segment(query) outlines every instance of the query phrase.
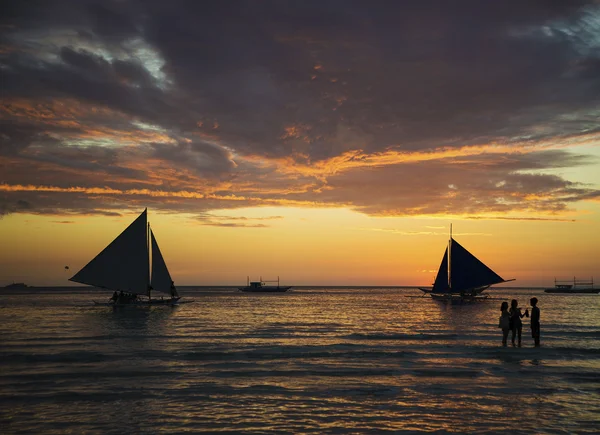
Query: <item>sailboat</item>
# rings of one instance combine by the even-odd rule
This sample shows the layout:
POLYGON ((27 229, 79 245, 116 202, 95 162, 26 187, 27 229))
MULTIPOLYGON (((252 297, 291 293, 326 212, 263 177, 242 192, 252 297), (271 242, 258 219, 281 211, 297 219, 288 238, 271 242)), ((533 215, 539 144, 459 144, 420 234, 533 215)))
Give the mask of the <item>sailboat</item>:
POLYGON ((505 280, 477 258, 455 240, 452 237, 452 227, 451 225, 449 241, 432 288, 418 288, 436 300, 446 300, 460 302, 468 302, 486 298, 482 292, 492 285, 511 281, 515 279, 505 280))
POLYGON ((175 287, 155 237, 147 220, 147 209, 145 209, 126 229, 103 250, 69 280, 79 283, 115 291, 109 303, 93 302, 97 305, 171 305, 178 304, 180 297, 175 287), (152 298, 152 291, 166 293, 169 297, 152 298))

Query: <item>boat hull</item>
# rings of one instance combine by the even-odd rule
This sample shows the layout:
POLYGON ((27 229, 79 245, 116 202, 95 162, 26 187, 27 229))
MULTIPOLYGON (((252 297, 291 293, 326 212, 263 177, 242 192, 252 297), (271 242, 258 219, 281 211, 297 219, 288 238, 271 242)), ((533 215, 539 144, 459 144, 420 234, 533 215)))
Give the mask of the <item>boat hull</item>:
POLYGON ((436 301, 443 302, 447 302, 453 304, 460 304, 471 303, 485 300, 490 296, 486 294, 468 295, 464 295, 448 293, 430 293, 431 299, 436 301))
MULTIPOLYGON (((484 291, 490 287, 490 285, 485 285, 487 286, 483 286, 469 290, 464 292, 466 294, 462 297, 468 296, 477 295, 479 295, 484 291)), ((454 293, 433 293, 433 288, 431 287, 419 287, 419 291, 420 290, 426 294, 435 295, 454 295, 461 296, 460 294, 454 293)))
POLYGON ((163 299, 141 300, 136 301, 128 303, 115 303, 111 301, 107 302, 101 302, 93 301, 95 306, 125 307, 148 306, 171 306, 180 305, 186 303, 190 303, 194 301, 182 301, 178 298, 176 299, 163 299))
POLYGON ((600 289, 586 288, 577 289, 575 288, 548 288, 544 290, 544 292, 549 293, 573 294, 596 294, 600 293, 600 289))
POLYGON ((258 293, 265 292, 269 293, 276 292, 285 292, 291 289, 293 287, 289 286, 285 287, 277 286, 278 287, 272 286, 263 286, 261 287, 239 287, 238 290, 244 292, 254 292, 258 293))

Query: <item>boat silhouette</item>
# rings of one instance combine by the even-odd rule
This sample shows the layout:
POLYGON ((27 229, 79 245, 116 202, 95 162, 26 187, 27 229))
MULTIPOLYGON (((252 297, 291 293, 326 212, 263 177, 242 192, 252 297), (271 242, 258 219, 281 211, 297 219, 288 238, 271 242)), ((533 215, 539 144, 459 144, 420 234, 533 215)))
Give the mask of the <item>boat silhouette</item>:
POLYGON ((114 291, 113 296, 109 302, 93 302, 97 305, 107 305, 111 306, 126 305, 173 305, 179 303, 180 298, 160 250, 153 232, 147 220, 147 209, 145 209, 126 229, 103 250, 69 280, 75 282, 114 291), (152 298, 152 291, 164 292, 168 297, 152 298))
POLYGON ((572 281, 568 280, 557 280, 555 277, 555 287, 551 288, 546 288, 544 291, 547 293, 562 293, 575 294, 579 293, 588 294, 600 293, 600 288, 594 288, 593 277, 588 280, 578 280, 574 276, 572 281))
POLYGON ((244 287, 239 287, 238 289, 243 292, 285 292, 291 289, 293 286, 280 286, 279 276, 276 280, 263 280, 261 276, 260 281, 250 282, 247 276, 247 285, 244 287), (265 285, 269 282, 277 282, 277 286, 271 285, 265 285))
POLYGON ((425 294, 436 300, 446 300, 454 302, 469 302, 487 298, 488 294, 481 294, 492 285, 511 281, 515 279, 505 280, 452 238, 452 226, 450 226, 450 237, 432 288, 419 287, 425 294))

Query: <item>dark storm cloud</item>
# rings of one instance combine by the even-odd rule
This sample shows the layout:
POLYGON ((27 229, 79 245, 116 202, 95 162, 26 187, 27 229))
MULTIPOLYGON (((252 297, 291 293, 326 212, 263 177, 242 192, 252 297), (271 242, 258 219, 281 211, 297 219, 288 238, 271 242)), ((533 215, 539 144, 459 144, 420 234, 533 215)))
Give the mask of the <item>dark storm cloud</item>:
POLYGON ((169 144, 152 144, 153 151, 152 155, 176 167, 186 167, 199 174, 206 175, 215 175, 226 172, 235 167, 235 163, 233 162, 229 153, 222 148, 206 142, 181 142, 174 146, 169 144))
MULTIPOLYGON (((460 162, 433 161, 340 171, 316 179, 285 170, 288 165, 326 163, 351 150, 372 154, 390 151, 416 152, 473 145, 560 142, 597 131, 597 112, 600 107, 600 65, 597 53, 600 42, 600 6, 594 1, 424 1, 402 2, 335 1, 55 1, 5 1, 0 19, 0 80, 6 109, 0 117, 0 156, 5 156, 2 181, 9 183, 85 187, 106 186, 119 190, 142 189, 153 183, 168 191, 227 181, 229 186, 213 188, 221 196, 243 191, 255 199, 229 202, 211 198, 179 200, 166 207, 183 210, 237 207, 269 199, 348 204, 364 212, 376 214, 486 210, 502 212, 514 209, 563 210, 570 202, 598 196, 595 190, 543 171, 582 165, 589 158, 558 151, 496 157, 472 155, 460 162), (83 111, 53 118, 46 112, 18 111, 11 106, 18 99, 21 108, 33 101, 67 101, 66 105, 80 104, 83 111), (162 140, 147 140, 134 151, 124 146, 103 150, 84 141, 91 139, 117 143, 128 132, 163 135, 162 140), (157 180, 156 172, 180 171, 179 179, 157 180), (457 185, 451 201, 439 194, 457 185), (433 174, 425 183, 422 173, 433 174), (37 177, 27 174, 27 164, 37 177), (153 167, 142 167, 151 158, 153 167)), ((56 193, 63 207, 111 208, 116 198, 88 201, 83 194, 56 193)), ((26 196, 40 210, 53 209, 52 204, 30 192, 26 196)), ((14 197, 4 210, 18 210, 14 197)), ((148 202, 161 201, 148 195, 148 202)))
POLYGON ((84 148, 76 147, 54 147, 46 151, 32 154, 29 161, 35 161, 51 163, 59 167, 73 169, 77 170, 83 174, 83 179, 89 178, 89 173, 102 174, 111 174, 120 177, 143 181, 146 179, 146 172, 141 170, 120 166, 118 152, 115 150, 97 146, 84 148))
POLYGON ((84 76, 55 67, 56 78, 47 64, 42 72, 48 88, 100 103, 156 122, 190 128, 194 119, 181 120, 191 110, 220 123, 221 135, 246 152, 285 156, 290 150, 279 138, 286 125, 299 123, 311 126, 309 154, 315 159, 334 156, 343 144, 334 143, 337 124, 350 125, 372 138, 364 147, 374 150, 395 145, 414 149, 448 144, 449 139, 465 141, 496 138, 518 133, 537 121, 526 112, 561 100, 561 107, 554 107, 554 114, 564 113, 598 98, 587 91, 599 81, 590 71, 594 62, 577 52, 569 34, 557 24, 562 19, 563 27, 582 14, 584 2, 505 2, 501 4, 430 2, 373 4, 368 2, 309 2, 301 4, 284 2, 149 2, 85 2, 67 13, 68 20, 55 12, 44 18, 34 7, 23 19, 39 20, 51 29, 53 16, 57 26, 74 26, 76 14, 94 40, 110 40, 120 48, 127 39, 141 37, 159 52, 166 61, 164 71, 187 96, 177 108, 171 98, 149 87, 137 91, 105 80, 91 81, 116 70, 148 86, 150 75, 139 64, 117 61, 112 64, 93 54, 63 46, 60 57, 69 65, 89 69, 84 76))
POLYGON ((72 98, 112 109, 153 122, 162 123, 167 120, 185 116, 179 112, 163 91, 153 86, 148 86, 148 76, 141 72, 140 66, 134 63, 118 62, 111 64, 98 56, 82 50, 78 52, 67 46, 61 50, 61 59, 66 63, 41 63, 35 67, 24 62, 15 63, 16 68, 0 70, 0 78, 6 86, 4 93, 5 97, 45 98, 49 97, 60 98, 72 98), (130 82, 141 85, 141 87, 132 87, 130 82), (125 84, 120 78, 126 78, 125 84))
POLYGON ((69 47, 63 47, 60 51, 60 57, 66 64, 84 72, 90 74, 91 78, 97 78, 101 79, 111 73, 111 64, 101 57, 92 53, 81 51, 77 51, 69 47))
POLYGON ((205 3, 186 4, 185 13, 161 3, 150 7, 161 20, 151 20, 145 30, 146 36, 168 61, 175 81, 210 102, 209 109, 220 122, 224 136, 233 141, 238 137, 252 140, 237 145, 272 155, 286 154, 289 150, 276 138, 287 122, 311 125, 312 143, 308 153, 315 159, 330 157, 340 150, 334 136, 338 124, 354 125, 360 132, 374 136, 364 146, 371 150, 396 145, 415 149, 446 144, 448 140, 469 140, 505 137, 530 127, 526 111, 560 100, 566 105, 555 109, 555 113, 572 110, 568 103, 580 105, 592 98, 577 77, 565 77, 578 55, 566 36, 558 30, 547 37, 512 36, 510 32, 549 25, 552 20, 581 14, 578 2, 563 6, 541 2, 525 6, 520 2, 503 2, 502 7, 470 1, 458 7, 447 2, 431 2, 376 5, 365 2, 311 2, 301 5, 286 2, 260 3, 218 4, 207 7, 205 3))
POLYGON ((18 124, 18 123, 4 121, 0 120, 0 155, 7 155, 16 154, 30 145, 35 139, 41 135, 44 135, 44 132, 35 126, 18 124))

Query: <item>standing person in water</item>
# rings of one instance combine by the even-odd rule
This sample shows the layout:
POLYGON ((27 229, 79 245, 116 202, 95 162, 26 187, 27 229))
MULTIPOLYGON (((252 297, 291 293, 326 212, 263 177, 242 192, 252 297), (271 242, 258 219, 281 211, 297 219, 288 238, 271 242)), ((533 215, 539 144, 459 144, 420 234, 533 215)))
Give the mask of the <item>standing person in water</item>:
POLYGON ((529 314, 527 309, 524 315, 518 307, 518 302, 515 298, 511 301, 510 316, 512 335, 511 339, 513 347, 515 344, 515 339, 518 335, 518 346, 521 347, 522 335, 522 323, 521 318, 529 314))
POLYGON ((537 306, 538 299, 534 297, 530 299, 530 303, 532 307, 531 314, 531 326, 532 338, 534 339, 535 347, 540 347, 540 310, 537 306))
POLYGON ((503 336, 502 340, 502 344, 505 348, 507 345, 507 340, 510 329, 510 315, 508 311, 508 304, 506 301, 501 303, 501 315, 499 319, 499 326, 502 330, 503 336))

